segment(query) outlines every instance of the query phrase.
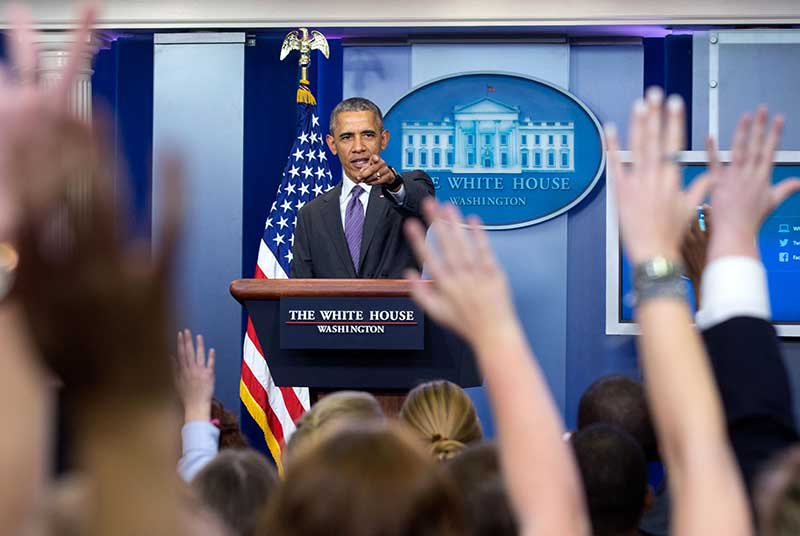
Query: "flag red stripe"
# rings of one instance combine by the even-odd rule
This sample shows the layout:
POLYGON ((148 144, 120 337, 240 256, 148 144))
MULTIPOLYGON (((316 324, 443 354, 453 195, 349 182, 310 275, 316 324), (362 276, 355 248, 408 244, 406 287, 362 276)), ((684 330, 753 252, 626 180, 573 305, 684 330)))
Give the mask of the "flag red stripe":
MULTIPOLYGON (((305 411, 294 390, 292 387, 278 387, 283 397, 285 405, 290 416, 293 421, 299 418, 305 411)), ((262 357, 265 355, 258 339, 251 319, 248 317, 247 336, 255 346, 258 352, 262 357)))
POLYGON ((248 315, 248 320, 246 336, 251 340, 259 354, 264 358, 264 353, 254 329, 251 318, 248 315))

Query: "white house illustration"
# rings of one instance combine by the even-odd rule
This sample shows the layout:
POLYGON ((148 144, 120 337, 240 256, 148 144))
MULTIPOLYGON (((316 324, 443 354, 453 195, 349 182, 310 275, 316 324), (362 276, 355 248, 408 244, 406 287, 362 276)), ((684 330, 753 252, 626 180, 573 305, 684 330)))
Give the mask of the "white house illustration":
POLYGON ((520 107, 507 105, 488 96, 468 104, 454 107, 452 117, 445 117, 442 122, 402 122, 403 170, 415 169, 449 171, 455 173, 491 172, 496 173, 520 173, 526 171, 574 171, 574 122, 534 122, 527 117, 520 121, 520 107))

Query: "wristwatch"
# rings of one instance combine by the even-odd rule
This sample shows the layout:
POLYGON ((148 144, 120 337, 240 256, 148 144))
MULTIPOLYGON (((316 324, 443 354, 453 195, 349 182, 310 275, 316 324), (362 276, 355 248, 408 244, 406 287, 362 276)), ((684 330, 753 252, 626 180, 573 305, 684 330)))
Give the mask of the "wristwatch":
POLYGON ((681 263, 662 256, 657 256, 637 264, 634 269, 635 304, 639 305, 649 299, 657 297, 672 297, 678 299, 686 300, 688 293, 686 282, 682 279, 683 267, 681 263))
POLYGON ((396 171, 394 167, 388 166, 392 172, 394 176, 394 181, 386 185, 387 189, 393 192, 399 191, 400 186, 403 185, 403 180, 401 175, 396 171))

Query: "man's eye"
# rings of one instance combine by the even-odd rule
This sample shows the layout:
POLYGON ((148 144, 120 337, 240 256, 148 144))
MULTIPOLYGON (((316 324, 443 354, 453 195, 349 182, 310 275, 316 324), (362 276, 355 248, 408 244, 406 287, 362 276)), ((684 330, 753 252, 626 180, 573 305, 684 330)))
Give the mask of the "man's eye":
POLYGON ((348 140, 352 137, 349 135, 342 135, 340 138, 340 140, 344 141, 347 140, 348 140))

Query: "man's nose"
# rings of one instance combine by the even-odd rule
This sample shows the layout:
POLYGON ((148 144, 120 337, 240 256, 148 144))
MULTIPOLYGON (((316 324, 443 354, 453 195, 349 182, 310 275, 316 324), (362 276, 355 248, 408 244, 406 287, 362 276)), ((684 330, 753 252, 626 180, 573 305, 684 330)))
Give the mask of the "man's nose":
POLYGON ((357 135, 354 138, 354 142, 352 150, 355 152, 362 152, 366 149, 365 145, 361 136, 357 135))

